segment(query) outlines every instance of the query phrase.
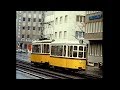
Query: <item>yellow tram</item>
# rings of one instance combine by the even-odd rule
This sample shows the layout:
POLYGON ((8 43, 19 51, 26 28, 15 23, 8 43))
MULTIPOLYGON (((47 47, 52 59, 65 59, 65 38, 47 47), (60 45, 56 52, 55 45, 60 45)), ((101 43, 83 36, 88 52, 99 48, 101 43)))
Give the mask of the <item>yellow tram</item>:
POLYGON ((79 43, 65 42, 60 43, 58 42, 53 42, 50 40, 44 40, 42 41, 37 41, 32 43, 32 47, 31 60, 32 63, 37 63, 46 64, 53 67, 59 67, 72 70, 85 70, 86 68, 86 45, 80 45, 79 43))

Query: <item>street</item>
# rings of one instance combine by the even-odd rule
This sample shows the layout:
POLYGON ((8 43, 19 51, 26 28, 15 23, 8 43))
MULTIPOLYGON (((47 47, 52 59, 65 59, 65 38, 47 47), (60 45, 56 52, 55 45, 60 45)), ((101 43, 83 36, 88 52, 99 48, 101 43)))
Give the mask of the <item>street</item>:
MULTIPOLYGON (((99 69, 95 67, 87 66, 86 71, 82 71, 81 73, 81 71, 78 73, 88 74, 86 75, 91 75, 99 77, 103 78, 102 77, 102 71, 99 69)), ((16 61, 17 59, 25 61, 30 62, 30 57, 29 59, 30 54, 26 53, 16 53, 16 61)), ((22 72, 20 74, 20 71, 16 71, 16 77, 19 78, 23 78, 21 79, 25 78, 26 80, 26 75, 25 74, 21 74, 22 72)), ((29 78, 28 76, 27 78, 29 78)))

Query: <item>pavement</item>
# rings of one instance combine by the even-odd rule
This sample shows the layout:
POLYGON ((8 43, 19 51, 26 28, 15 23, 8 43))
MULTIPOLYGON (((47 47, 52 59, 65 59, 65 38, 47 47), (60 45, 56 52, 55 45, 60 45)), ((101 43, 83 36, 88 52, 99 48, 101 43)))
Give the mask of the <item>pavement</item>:
POLYGON ((101 71, 98 67, 88 66, 86 67, 86 71, 79 72, 82 74, 88 74, 86 75, 97 77, 102 78, 103 77, 102 73, 102 69, 101 71))
POLYGON ((16 79, 40 79, 38 78, 33 76, 22 72, 17 70, 16 71, 16 79))

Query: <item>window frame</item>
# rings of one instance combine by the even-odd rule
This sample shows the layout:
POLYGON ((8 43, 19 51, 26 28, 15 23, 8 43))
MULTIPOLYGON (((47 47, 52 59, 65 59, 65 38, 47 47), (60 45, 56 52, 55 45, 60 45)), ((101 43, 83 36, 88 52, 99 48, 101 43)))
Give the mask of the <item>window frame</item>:
POLYGON ((23 21, 25 21, 25 17, 23 17, 23 21))
POLYGON ((65 23, 67 23, 68 19, 68 15, 65 15, 65 23))
POLYGON ((50 43, 42 43, 36 44, 37 43, 33 44, 32 43, 32 48, 35 44, 36 45, 40 46, 39 51, 40 52, 33 52, 33 47, 32 49, 32 53, 41 54, 50 54, 50 50, 51 52, 50 47, 50 43), (44 50, 44 44, 47 45, 49 45, 49 53, 45 53, 44 50))
POLYGON ((52 47, 54 47, 55 46, 55 48, 59 46, 62 46, 63 51, 62 51, 62 56, 60 56, 55 54, 57 50, 56 51, 54 50, 53 51, 55 51, 55 52, 52 53, 52 50, 51 50, 51 52, 50 52, 50 56, 53 56, 53 57, 77 58, 77 59, 86 59, 86 57, 85 56, 88 56, 83 54, 87 54, 87 46, 84 46, 84 45, 66 45, 65 43, 64 45, 58 45, 59 44, 51 45, 50 47, 51 47, 51 49, 52 49, 52 47), (78 57, 79 52, 82 52, 82 57, 81 58, 80 57, 78 57), (79 48, 81 46, 83 47, 83 51, 79 51, 79 48), (75 57, 73 55, 74 52, 76 52, 77 53, 77 56, 75 57), (66 46, 66 52, 64 52, 64 46, 66 46), (74 46, 76 46, 77 47, 77 50, 74 50, 74 46), (70 47, 72 48, 72 51, 70 52, 70 47), (84 48, 86 48, 86 51, 84 51, 84 48), (65 53, 66 55, 64 55, 65 53), (70 53, 71 53, 71 54, 70 53))

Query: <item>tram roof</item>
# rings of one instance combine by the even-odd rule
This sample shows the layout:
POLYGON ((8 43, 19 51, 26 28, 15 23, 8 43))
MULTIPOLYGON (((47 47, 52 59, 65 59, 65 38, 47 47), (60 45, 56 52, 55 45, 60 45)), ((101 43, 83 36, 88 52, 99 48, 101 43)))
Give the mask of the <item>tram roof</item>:
POLYGON ((59 45, 57 44, 61 45, 59 44, 71 45, 86 45, 84 44, 80 44, 79 41, 71 41, 64 40, 60 41, 55 41, 50 44, 59 45))
POLYGON ((34 41, 31 43, 51 43, 53 41, 51 40, 42 40, 38 41, 34 41))

